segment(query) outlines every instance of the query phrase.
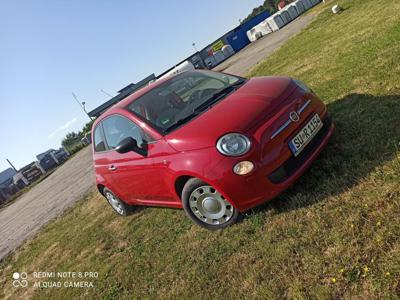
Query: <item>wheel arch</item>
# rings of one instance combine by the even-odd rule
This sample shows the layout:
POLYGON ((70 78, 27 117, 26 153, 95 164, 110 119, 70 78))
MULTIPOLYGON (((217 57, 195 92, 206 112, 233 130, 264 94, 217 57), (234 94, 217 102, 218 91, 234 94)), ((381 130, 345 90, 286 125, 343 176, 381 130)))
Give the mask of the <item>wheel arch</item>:
POLYGON ((192 179, 190 178, 195 178, 195 176, 189 175, 180 175, 175 179, 174 186, 175 192, 179 199, 181 199, 182 192, 184 187, 188 180, 192 179))
POLYGON ((102 184, 97 184, 97 188, 100 193, 100 194, 104 195, 104 189, 106 187, 102 184))
POLYGON ((185 173, 187 174, 182 174, 176 177, 174 181, 174 186, 175 192, 179 199, 182 201, 181 196, 182 196, 182 192, 185 185, 190 179, 195 178, 202 180, 202 181, 218 190, 218 192, 222 194, 235 208, 238 208, 238 206, 225 192, 221 186, 215 182, 208 180, 202 176, 200 176, 197 174, 189 173, 185 173))

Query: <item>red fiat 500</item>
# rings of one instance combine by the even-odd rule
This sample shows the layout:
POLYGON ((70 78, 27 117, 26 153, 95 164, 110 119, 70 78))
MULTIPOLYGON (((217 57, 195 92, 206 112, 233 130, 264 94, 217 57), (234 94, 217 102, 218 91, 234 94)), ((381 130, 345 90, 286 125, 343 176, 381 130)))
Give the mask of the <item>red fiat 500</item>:
POLYGON ((112 207, 118 214, 126 216, 133 205, 160 206, 182 208, 194 222, 209 229, 220 229, 234 223, 242 212, 273 198, 286 189, 303 173, 326 145, 334 128, 325 106, 311 90, 301 82, 294 79, 282 77, 263 77, 247 79, 222 73, 207 71, 194 71, 183 73, 154 83, 134 93, 102 114, 93 125, 93 154, 97 186, 112 207))

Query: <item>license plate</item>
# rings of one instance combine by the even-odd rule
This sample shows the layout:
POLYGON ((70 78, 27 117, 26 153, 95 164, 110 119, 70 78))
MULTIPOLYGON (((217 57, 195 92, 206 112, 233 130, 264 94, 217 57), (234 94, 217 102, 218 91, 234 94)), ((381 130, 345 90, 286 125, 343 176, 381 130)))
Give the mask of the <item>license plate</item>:
POLYGON ((289 147, 291 150, 294 156, 298 156, 305 147, 312 139, 321 128, 322 128, 323 124, 318 114, 315 114, 299 132, 289 143, 289 147))

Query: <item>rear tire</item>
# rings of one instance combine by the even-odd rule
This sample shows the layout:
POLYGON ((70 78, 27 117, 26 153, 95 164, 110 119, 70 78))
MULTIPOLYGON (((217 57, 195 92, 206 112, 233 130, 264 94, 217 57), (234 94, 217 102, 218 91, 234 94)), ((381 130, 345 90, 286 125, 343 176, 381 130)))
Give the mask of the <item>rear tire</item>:
POLYGON ((197 224, 210 230, 216 230, 225 228, 237 222, 240 216, 240 211, 230 203, 213 187, 197 178, 192 178, 187 181, 183 189, 181 198, 182 200, 183 207, 187 216, 197 224))
POLYGON ((124 202, 113 193, 110 189, 106 188, 103 189, 103 194, 107 201, 114 211, 116 213, 121 216, 125 217, 129 215, 130 215, 133 210, 134 207, 129 205, 124 202))

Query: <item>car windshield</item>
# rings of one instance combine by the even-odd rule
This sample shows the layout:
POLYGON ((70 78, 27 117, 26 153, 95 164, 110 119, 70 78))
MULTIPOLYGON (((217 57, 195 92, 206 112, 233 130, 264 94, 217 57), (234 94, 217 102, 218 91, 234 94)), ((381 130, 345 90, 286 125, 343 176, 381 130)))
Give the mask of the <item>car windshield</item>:
POLYGON ((194 72, 186 72, 176 76, 164 83, 132 102, 127 108, 147 121, 154 127, 165 134, 184 124, 197 115, 211 107, 215 103, 223 98, 241 85, 245 80, 242 78, 226 74, 207 71, 196 71, 194 72))

